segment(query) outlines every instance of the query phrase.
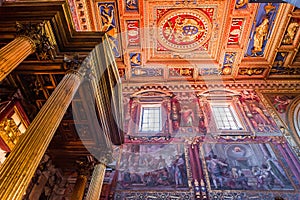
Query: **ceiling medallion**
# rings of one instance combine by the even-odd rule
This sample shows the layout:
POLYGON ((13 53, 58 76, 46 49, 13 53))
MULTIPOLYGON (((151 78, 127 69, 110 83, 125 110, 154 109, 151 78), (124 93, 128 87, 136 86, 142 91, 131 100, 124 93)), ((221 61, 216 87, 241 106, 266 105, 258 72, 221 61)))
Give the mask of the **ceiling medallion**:
POLYGON ((198 9, 182 9, 169 12, 162 16, 158 23, 158 39, 159 43, 169 50, 178 51, 184 52, 198 49, 209 40, 212 30, 212 26, 210 20, 207 15, 198 9))

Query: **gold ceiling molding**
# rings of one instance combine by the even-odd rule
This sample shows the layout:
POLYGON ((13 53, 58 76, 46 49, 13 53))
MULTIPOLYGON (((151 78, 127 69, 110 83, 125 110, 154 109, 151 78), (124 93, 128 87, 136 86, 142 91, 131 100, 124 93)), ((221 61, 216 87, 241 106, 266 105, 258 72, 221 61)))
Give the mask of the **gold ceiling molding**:
POLYGON ((259 89, 264 90, 262 89, 283 90, 291 90, 293 91, 300 90, 300 82, 296 80, 290 81, 283 80, 281 81, 267 81, 263 80, 241 81, 230 81, 226 82, 221 80, 214 82, 204 82, 206 81, 198 82, 184 82, 180 81, 176 82, 165 82, 159 85, 157 84, 153 85, 142 83, 135 83, 137 82, 130 83, 128 82, 123 84, 123 93, 136 92, 141 89, 148 90, 154 89, 158 90, 181 91, 201 91, 211 89, 233 89, 231 90, 240 89, 259 89))

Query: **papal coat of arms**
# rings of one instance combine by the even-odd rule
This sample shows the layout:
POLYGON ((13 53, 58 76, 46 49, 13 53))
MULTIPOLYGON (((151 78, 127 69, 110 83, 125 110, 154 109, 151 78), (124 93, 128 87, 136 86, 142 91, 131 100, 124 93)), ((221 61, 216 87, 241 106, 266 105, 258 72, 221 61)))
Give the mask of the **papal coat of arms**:
POLYGON ((192 10, 183 9, 181 10, 172 11, 167 12, 164 16, 162 16, 158 23, 159 28, 158 29, 158 42, 166 48, 175 51, 189 51, 197 49, 209 39, 210 37, 212 26, 211 28, 211 23, 207 15, 198 9, 192 10))

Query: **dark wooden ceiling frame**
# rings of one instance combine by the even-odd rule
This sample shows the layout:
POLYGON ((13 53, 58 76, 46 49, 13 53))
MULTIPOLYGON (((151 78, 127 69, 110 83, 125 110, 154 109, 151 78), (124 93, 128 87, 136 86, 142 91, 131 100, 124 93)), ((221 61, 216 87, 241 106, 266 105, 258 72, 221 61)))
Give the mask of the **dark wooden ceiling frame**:
MULTIPOLYGON (((22 62, 14 72, 16 74, 45 74, 49 73, 56 74, 64 74, 67 70, 63 60, 65 54, 69 54, 76 53, 82 56, 85 56, 92 51, 97 44, 101 43, 105 33, 103 32, 77 32, 75 31, 69 7, 66 1, 56 1, 50 2, 40 1, 33 1, 31 2, 5 2, 0 8, 0 47, 4 46, 16 37, 16 22, 27 23, 29 22, 34 23, 45 21, 50 24, 49 28, 55 42, 54 58, 52 61, 48 60, 38 60, 33 56, 22 62)), ((54 141, 50 144, 51 150, 57 157, 61 161, 69 156, 72 156, 67 160, 77 159, 78 156, 89 155, 89 152, 87 151, 78 137, 76 141, 70 141, 58 142, 59 137, 56 140, 54 136, 54 141)), ((110 138, 114 144, 119 144, 123 143, 123 135, 111 135, 110 138)), ((89 146, 92 147, 100 143, 100 138, 93 136, 90 142, 89 146)), ((122 134, 122 131, 111 131, 112 134, 122 134)), ((94 119, 92 122, 88 122, 89 126, 93 126, 95 122, 94 119)), ((90 105, 83 105, 91 110, 90 105)), ((65 165, 66 168, 69 165, 65 165)))

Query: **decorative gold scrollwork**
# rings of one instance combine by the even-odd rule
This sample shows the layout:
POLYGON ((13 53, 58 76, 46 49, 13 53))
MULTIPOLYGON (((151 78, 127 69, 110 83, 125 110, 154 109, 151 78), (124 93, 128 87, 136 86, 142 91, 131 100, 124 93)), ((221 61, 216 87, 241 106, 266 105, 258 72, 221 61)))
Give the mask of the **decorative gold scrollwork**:
POLYGON ((0 136, 8 146, 11 149, 13 149, 22 134, 19 129, 16 123, 15 122, 12 118, 4 118, 0 123, 0 136))

